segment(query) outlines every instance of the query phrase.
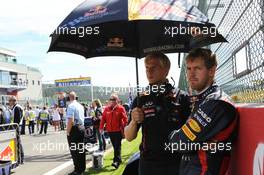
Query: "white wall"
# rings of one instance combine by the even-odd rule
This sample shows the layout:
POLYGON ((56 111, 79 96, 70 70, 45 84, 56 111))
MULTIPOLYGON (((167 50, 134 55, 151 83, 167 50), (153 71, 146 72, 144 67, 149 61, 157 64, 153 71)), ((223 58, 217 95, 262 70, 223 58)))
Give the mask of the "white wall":
MULTIPOLYGON (((37 101, 42 99, 42 83, 41 78, 42 80, 42 75, 40 72, 32 70, 25 65, 19 64, 13 64, 4 62, 0 62, 1 67, 7 67, 5 68, 11 69, 18 73, 18 79, 21 78, 22 80, 23 81, 28 80, 28 82, 27 89, 19 91, 18 94, 18 100, 32 100, 37 101), (32 80, 34 80, 34 85, 32 84, 32 80), (38 80, 41 83, 39 84, 38 85, 38 80)), ((2 91, 1 93, 3 93, 2 91)))

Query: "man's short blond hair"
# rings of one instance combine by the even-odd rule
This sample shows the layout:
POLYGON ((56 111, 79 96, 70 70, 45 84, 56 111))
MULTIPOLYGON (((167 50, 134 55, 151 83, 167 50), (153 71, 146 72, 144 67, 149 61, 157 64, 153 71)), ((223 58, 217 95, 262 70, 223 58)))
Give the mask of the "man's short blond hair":
POLYGON ((149 53, 146 57, 144 61, 146 65, 146 62, 151 59, 157 59, 159 60, 161 65, 163 68, 167 68, 169 71, 171 64, 169 59, 164 53, 160 52, 153 52, 149 53))

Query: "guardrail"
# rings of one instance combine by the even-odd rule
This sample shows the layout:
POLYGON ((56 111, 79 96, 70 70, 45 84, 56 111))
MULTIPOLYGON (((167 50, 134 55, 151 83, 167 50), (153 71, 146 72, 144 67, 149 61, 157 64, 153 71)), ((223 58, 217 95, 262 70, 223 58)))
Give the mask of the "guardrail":
POLYGON ((264 173, 264 128, 264 105, 256 104, 249 104, 245 105, 241 105, 237 106, 238 111, 240 116, 239 119, 239 132, 237 140, 234 145, 232 152, 230 168, 229 169, 228 175, 263 175, 264 173))
POLYGON ((14 168, 18 166, 19 165, 18 161, 19 155, 18 143, 19 131, 19 125, 17 124, 3 124, 5 125, 0 125, 0 160, 7 161, 11 161, 12 165, 12 168, 14 168))

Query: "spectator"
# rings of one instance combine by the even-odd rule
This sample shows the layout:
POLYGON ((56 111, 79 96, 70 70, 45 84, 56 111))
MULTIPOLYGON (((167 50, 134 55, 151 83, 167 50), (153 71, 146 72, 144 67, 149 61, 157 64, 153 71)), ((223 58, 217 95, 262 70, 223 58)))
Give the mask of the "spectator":
POLYGON ((5 123, 6 124, 10 124, 11 122, 11 116, 12 112, 10 108, 10 106, 5 106, 7 107, 3 106, 4 115, 5 123))
POLYGON ((121 106, 123 106, 126 112, 127 116, 129 115, 130 109, 129 104, 127 103, 125 103, 121 106))
POLYGON ((44 105, 43 109, 39 112, 39 118, 41 122, 41 128, 39 134, 43 134, 42 133, 44 129, 44 133, 47 134, 47 131, 49 119, 49 112, 48 112, 46 107, 44 105))
POLYGON ((23 111, 22 107, 18 104, 17 103, 16 97, 12 96, 9 99, 9 104, 12 112, 11 113, 11 123, 15 123, 19 125, 22 120, 23 115, 23 111))
MULTIPOLYGON (((22 119, 23 115, 23 111, 22 107, 18 104, 17 105, 17 100, 15 96, 11 96, 9 99, 9 104, 11 108, 12 112, 11 113, 11 119, 12 123, 15 123, 19 125, 22 119)), ((19 127, 18 129, 17 127, 17 140, 18 162, 19 164, 23 164, 24 162, 24 153, 22 143, 20 137, 19 127)))
POLYGON ((0 125, 4 124, 4 112, 2 107, 0 107, 0 125))
POLYGON ((35 110, 36 118, 36 123, 37 131, 38 133, 40 128, 39 127, 40 123, 39 114, 40 111, 39 106, 36 106, 35 110))
POLYGON ((114 148, 114 156, 112 166, 116 167, 117 169, 122 161, 121 158, 121 142, 123 135, 123 130, 127 123, 127 116, 124 107, 119 104, 118 103, 118 96, 113 94, 110 98, 109 100, 109 104, 111 104, 104 110, 100 124, 100 131, 102 135, 105 124, 106 126, 106 130, 108 133, 112 144, 114 148))
POLYGON ((50 116, 49 119, 49 124, 52 125, 53 125, 53 115, 54 115, 53 111, 53 107, 49 107, 48 109, 49 115, 50 116))
POLYGON ((84 146, 84 134, 85 130, 84 125, 84 108, 81 104, 77 102, 77 98, 76 93, 72 91, 72 92, 69 93, 69 97, 70 103, 67 109, 67 115, 66 113, 67 123, 67 137, 70 149, 70 150, 74 165, 74 171, 69 175, 79 175, 83 174, 86 168, 86 162, 84 146), (78 146, 77 148, 76 150, 76 146, 78 146))
POLYGON ((57 105, 58 104, 55 104, 53 110, 52 109, 53 116, 52 121, 53 119, 53 124, 55 132, 58 131, 59 131, 60 122, 61 118, 60 119, 59 109, 57 105))
POLYGON ((95 109, 94 109, 92 104, 91 104, 86 108, 87 110, 87 117, 94 118, 95 116, 95 109))
POLYGON ((89 116, 88 114, 89 112, 88 106, 84 103, 81 103, 81 104, 84 108, 84 116, 85 118, 89 116))
POLYGON ((36 114, 34 110, 33 110, 31 106, 30 106, 28 111, 27 114, 27 118, 29 122, 28 127, 30 136, 32 134, 34 134, 35 126, 36 114))
POLYGON ((26 109, 24 109, 23 114, 21 128, 21 132, 20 133, 21 135, 25 135, 26 121, 26 109))
POLYGON ((64 113, 64 108, 59 108, 60 122, 60 126, 61 130, 64 130, 65 126, 64 120, 64 116, 65 112, 64 113))
POLYGON ((99 129, 100 127, 100 122, 102 118, 102 107, 101 103, 99 99, 95 100, 94 100, 92 104, 93 108, 95 112, 95 116, 93 118, 94 120, 94 124, 93 124, 96 134, 97 138, 99 142, 99 149, 100 151, 104 151, 106 148, 106 142, 103 134, 101 134, 99 129))

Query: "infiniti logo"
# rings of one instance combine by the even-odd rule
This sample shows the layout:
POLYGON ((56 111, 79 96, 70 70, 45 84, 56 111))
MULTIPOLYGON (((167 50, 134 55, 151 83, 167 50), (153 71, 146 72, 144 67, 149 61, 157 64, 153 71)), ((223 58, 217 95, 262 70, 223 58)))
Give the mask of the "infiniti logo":
POLYGON ((200 108, 197 112, 209 123, 210 123, 212 119, 209 117, 208 117, 206 113, 204 113, 200 108))

